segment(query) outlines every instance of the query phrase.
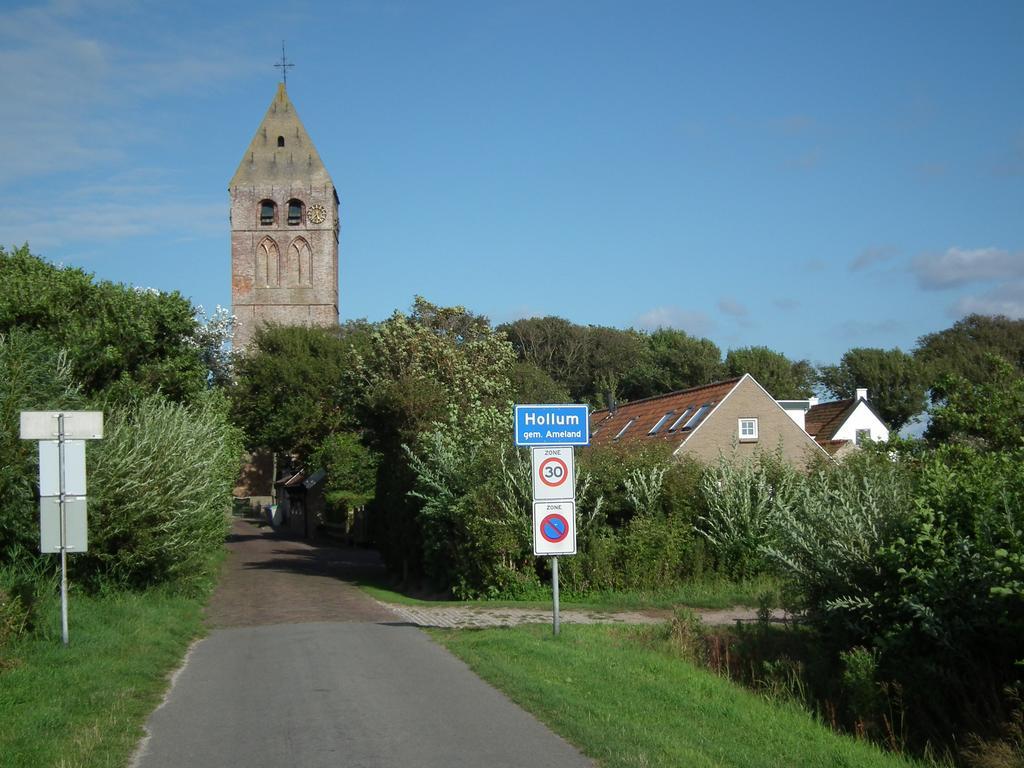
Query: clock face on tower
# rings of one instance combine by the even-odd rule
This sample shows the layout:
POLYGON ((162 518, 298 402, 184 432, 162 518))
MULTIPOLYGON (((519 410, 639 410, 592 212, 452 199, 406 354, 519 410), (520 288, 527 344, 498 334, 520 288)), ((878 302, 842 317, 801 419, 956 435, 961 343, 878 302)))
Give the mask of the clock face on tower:
POLYGON ((314 204, 309 208, 308 217, 309 221, 315 224, 321 224, 327 219, 327 210, 322 204, 314 204))

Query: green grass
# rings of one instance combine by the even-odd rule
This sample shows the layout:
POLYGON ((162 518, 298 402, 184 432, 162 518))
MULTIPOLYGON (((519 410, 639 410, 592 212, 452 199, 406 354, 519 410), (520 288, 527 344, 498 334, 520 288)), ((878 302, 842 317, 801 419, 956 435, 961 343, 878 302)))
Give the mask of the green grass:
POLYGON ((431 631, 434 637, 469 664, 471 668, 606 768, 707 767, 724 768, 814 767, 887 768, 917 765, 899 756, 886 754, 870 744, 834 733, 793 704, 771 702, 645 642, 643 632, 623 627, 565 625, 559 638, 552 637, 550 627, 531 626, 506 629, 431 631))
MULTIPOLYGON (((566 608, 600 611, 668 610, 680 607, 715 609, 739 606, 758 607, 760 596, 767 593, 778 594, 779 582, 769 576, 743 582, 734 582, 722 579, 708 579, 694 582, 659 592, 613 592, 593 593, 580 597, 564 594, 560 595, 560 602, 566 608)), ((545 609, 551 606, 550 590, 545 598, 534 600, 484 600, 470 601, 422 599, 389 586, 382 580, 359 583, 360 588, 379 601, 405 605, 428 606, 458 606, 487 608, 510 607, 545 609)))
POLYGON ((6 646, 0 673, 0 765, 4 768, 83 768, 124 766, 143 733, 142 724, 161 700, 168 685, 168 675, 178 666, 190 642, 200 634, 202 598, 189 598, 157 590, 143 593, 111 592, 97 597, 72 593, 69 602, 69 648, 61 644, 59 602, 49 597, 38 609, 42 625, 33 636, 6 646))

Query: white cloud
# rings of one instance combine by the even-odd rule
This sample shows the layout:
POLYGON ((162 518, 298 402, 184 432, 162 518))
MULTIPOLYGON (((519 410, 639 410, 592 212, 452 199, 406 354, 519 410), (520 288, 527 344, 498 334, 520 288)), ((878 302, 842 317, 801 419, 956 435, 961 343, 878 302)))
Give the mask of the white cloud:
POLYGON ((850 271, 860 271, 872 266, 886 262, 894 258, 898 251, 894 248, 886 246, 870 247, 861 252, 851 263, 849 267, 850 271))
POLYGON ((729 297, 721 297, 718 302, 718 307, 721 312, 730 316, 740 318, 748 316, 749 312, 746 306, 729 297))
POLYGON ((959 318, 969 314, 1004 315, 1012 319, 1024 319, 1024 280, 1001 286, 984 294, 963 297, 952 306, 950 313, 954 318, 959 318))
POLYGON ((635 325, 639 328, 650 331, 660 328, 673 328, 683 330, 693 335, 706 336, 714 328, 714 322, 706 313, 699 311, 687 310, 676 307, 659 307, 650 310, 637 318, 635 325))
POLYGON ((233 52, 230 45, 199 45, 193 40, 181 40, 172 28, 162 29, 137 15, 134 4, 95 0, 88 2, 57 2, 5 12, 0 32, 0 99, 4 106, 4 118, 0 123, 0 146, 5 147, 5 160, 0 166, 0 184, 63 171, 72 171, 125 161, 129 147, 160 132, 145 121, 146 110, 131 109, 163 93, 204 89, 254 70, 258 64, 246 55, 233 52), (106 37, 84 31, 95 18, 108 19, 115 30, 106 29, 106 37), (194 47, 204 51, 200 57, 192 53, 194 47))
MULTIPOLYGON (((25 208, 17 221, 0 223, 0 244, 20 244, 27 241, 36 253, 53 248, 79 244, 107 243, 139 236, 161 236, 178 240, 183 232, 193 235, 216 235, 225 231, 227 215, 226 201, 188 200, 169 198, 161 202, 140 203, 106 200, 78 205, 68 203, 42 208, 25 208)), ((0 205, 11 210, 17 208, 16 201, 0 201, 0 205)))
POLYGON ((924 254, 915 258, 910 266, 921 287, 930 290, 958 287, 974 282, 1024 277, 1024 252, 1015 253, 992 247, 976 249, 965 249, 955 246, 940 254, 924 254))

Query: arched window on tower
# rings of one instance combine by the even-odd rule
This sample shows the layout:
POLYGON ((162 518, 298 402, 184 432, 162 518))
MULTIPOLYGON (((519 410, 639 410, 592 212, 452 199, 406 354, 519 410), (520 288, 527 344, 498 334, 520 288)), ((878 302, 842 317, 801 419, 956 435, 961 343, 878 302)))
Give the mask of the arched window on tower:
POLYGON ((278 287, 280 283, 280 251, 275 241, 268 237, 262 240, 257 247, 256 258, 256 285, 264 287, 278 287))
POLYGON ((289 267, 295 279, 296 285, 307 286, 312 285, 311 262, 311 249, 307 241, 302 238, 296 238, 292 243, 289 249, 289 267))
POLYGON ((304 213, 304 204, 299 199, 291 199, 288 203, 288 214, 287 221, 289 226, 294 226, 302 224, 304 213))
POLYGON ((279 135, 277 138, 277 146, 280 147, 284 147, 285 145, 285 140, 283 136, 279 135))
POLYGON ((259 213, 259 221, 261 226, 273 226, 276 222, 276 204, 271 200, 264 200, 260 202, 259 213))

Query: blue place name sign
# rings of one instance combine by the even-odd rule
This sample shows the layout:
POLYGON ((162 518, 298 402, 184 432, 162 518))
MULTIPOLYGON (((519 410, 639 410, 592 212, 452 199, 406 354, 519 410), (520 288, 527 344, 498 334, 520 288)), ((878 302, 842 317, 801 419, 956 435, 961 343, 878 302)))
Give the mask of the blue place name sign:
POLYGON ((589 414, 587 405, 571 404, 515 405, 515 443, 519 446, 564 445, 589 445, 589 414))

